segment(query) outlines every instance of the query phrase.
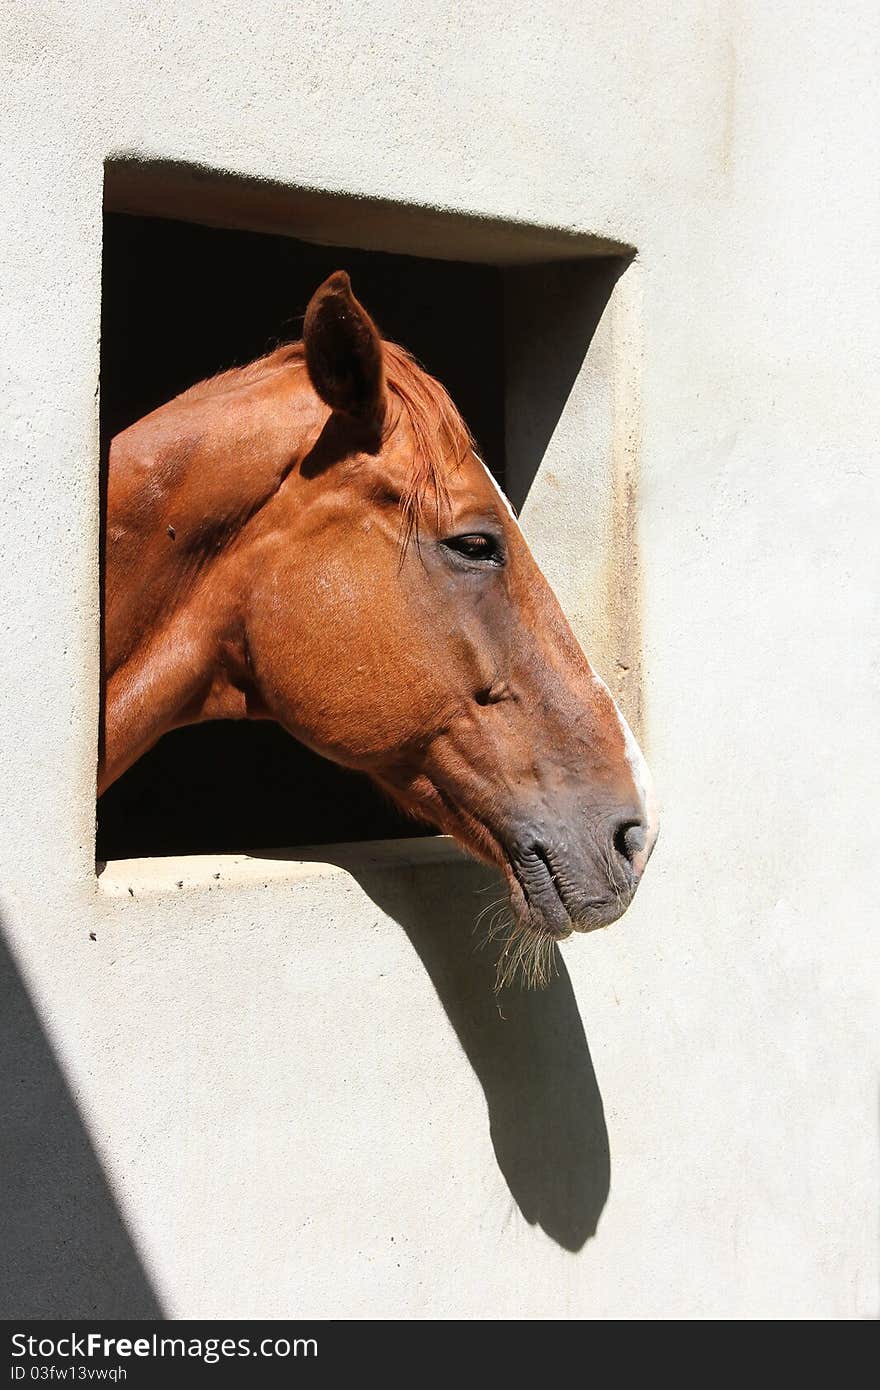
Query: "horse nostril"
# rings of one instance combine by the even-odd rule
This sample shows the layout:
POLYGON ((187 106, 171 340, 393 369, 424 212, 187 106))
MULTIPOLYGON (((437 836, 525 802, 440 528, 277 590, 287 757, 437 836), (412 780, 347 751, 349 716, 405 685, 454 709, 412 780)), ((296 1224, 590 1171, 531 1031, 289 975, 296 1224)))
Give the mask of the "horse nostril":
POLYGON ((512 697, 510 687, 502 680, 496 680, 492 685, 481 688, 475 694, 474 698, 477 704, 484 706, 500 703, 512 697))
POLYGON ((646 826, 639 820, 626 820, 620 822, 613 832, 612 841, 616 852, 631 868, 637 855, 644 850, 647 840, 647 833, 646 826))

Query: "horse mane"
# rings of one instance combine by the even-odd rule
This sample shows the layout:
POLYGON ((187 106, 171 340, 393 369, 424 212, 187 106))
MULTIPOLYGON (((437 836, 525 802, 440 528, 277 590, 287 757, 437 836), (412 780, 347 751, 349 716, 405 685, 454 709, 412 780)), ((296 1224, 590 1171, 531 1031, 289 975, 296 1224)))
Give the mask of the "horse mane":
POLYGON ((400 401, 413 433, 414 449, 409 478, 401 500, 404 542, 414 536, 418 542, 419 524, 429 497, 432 493, 438 522, 443 506, 449 506, 449 492, 446 479, 450 451, 458 468, 467 453, 475 450, 474 439, 444 386, 424 369, 411 354, 397 344, 383 340, 383 351, 388 391, 400 401))
MULTIPOLYGON (((457 467, 475 446, 474 438, 442 383, 428 373, 408 351, 396 343, 382 339, 387 390, 398 401, 410 425, 414 445, 410 473, 401 500, 403 540, 418 539, 419 525, 431 496, 438 520, 443 506, 450 502, 446 477, 451 453, 457 467)), ((178 399, 195 400, 249 384, 275 371, 288 367, 305 368, 305 349, 302 340, 286 344, 242 367, 235 367, 189 388, 178 399)), ((388 433, 395 429, 398 417, 392 417, 386 427, 388 433)))

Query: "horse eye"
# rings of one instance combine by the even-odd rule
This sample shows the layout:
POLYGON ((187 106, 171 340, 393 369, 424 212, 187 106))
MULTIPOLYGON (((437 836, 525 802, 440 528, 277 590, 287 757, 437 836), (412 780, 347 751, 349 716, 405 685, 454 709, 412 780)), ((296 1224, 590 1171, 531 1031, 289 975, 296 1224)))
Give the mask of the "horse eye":
POLYGON ((470 559, 500 564, 503 559, 499 545, 494 536, 480 533, 474 533, 449 538, 443 543, 449 548, 470 559))

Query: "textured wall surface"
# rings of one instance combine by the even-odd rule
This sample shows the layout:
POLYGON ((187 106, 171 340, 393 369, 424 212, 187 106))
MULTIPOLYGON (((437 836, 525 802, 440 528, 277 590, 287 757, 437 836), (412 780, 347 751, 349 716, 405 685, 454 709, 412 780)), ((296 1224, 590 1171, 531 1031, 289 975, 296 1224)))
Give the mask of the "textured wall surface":
MULTIPOLYGON (((2 430, 0 757, 4 1066, 2 1306, 16 1313, 375 1317, 868 1317, 877 1315, 878 959, 875 907, 877 725, 877 26, 868 3, 604 3, 588 0, 380 3, 45 3, 6 6, 2 19, 2 430), (665 809, 661 841, 634 906, 618 926, 565 947, 565 970, 550 991, 496 1008, 469 933, 487 875, 441 856, 405 868, 376 854, 331 865, 191 865, 183 889, 142 864, 95 885, 93 785, 98 692, 97 431, 103 165, 106 159, 183 161, 269 182, 385 200, 454 213, 636 246, 523 507, 525 529, 585 638, 618 639, 640 664, 647 749, 665 809), (606 469, 624 556, 640 565, 624 614, 615 614, 615 566, 600 574, 575 486, 589 422, 610 409, 606 469)), ((527 384, 527 342, 513 341, 527 384)))

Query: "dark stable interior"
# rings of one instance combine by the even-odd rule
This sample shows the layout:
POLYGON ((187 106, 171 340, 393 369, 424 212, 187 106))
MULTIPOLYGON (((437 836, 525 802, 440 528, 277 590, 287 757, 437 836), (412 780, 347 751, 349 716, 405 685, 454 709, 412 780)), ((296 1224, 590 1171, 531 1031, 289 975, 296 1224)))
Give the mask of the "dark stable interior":
MULTIPOLYGON (((107 213, 104 222, 101 367, 102 468, 113 435, 189 386, 231 366, 245 364, 283 342, 299 338, 306 304, 315 287, 336 268, 349 270, 354 290, 387 337, 400 343, 446 385, 478 441, 484 458, 502 482, 504 477, 503 273, 496 267, 313 245, 287 237, 211 228, 183 222, 107 213)), ((97 801, 97 860, 217 851, 236 851, 381 839, 432 833, 401 815, 365 776, 347 771, 308 751, 276 724, 222 720, 169 733, 97 801)))

